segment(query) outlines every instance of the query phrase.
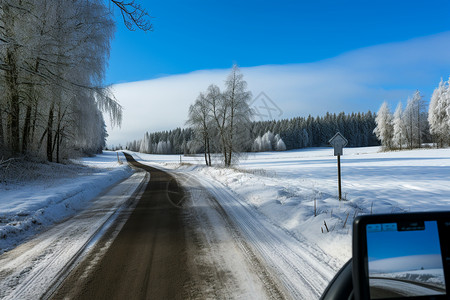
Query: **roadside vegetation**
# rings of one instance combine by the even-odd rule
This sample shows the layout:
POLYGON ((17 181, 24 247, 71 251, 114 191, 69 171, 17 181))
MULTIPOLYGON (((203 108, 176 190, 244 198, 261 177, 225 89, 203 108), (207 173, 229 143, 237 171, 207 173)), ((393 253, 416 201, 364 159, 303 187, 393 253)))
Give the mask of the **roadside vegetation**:
POLYGON ((0 5, 0 161, 25 156, 32 159, 60 162, 72 157, 101 152, 107 136, 103 113, 108 113, 114 125, 121 125, 122 108, 113 97, 109 89, 102 84, 109 55, 110 45, 115 30, 113 9, 117 9, 121 14, 124 24, 131 30, 152 31, 152 26, 147 11, 134 1, 102 1, 30 0, 26 1, 2 0, 0 5))
POLYGON ((112 16, 106 6, 96 1, 48 1, 44 0, 20 1, 4 0, 0 6, 0 89, 3 91, 0 96, 0 143, 2 151, 1 156, 10 157, 24 155, 60 162, 79 153, 91 154, 101 151, 105 144, 106 132, 102 112, 108 112, 118 125, 121 120, 121 107, 102 84, 114 27, 112 16))

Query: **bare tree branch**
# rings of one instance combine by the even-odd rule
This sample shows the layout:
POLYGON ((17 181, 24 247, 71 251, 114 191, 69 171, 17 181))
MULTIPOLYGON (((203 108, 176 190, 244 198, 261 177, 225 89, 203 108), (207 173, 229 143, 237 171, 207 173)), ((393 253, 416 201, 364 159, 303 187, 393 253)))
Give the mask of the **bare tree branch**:
POLYGON ((139 4, 134 1, 125 1, 111 0, 111 2, 117 6, 120 10, 123 18, 124 23, 129 30, 134 31, 136 26, 139 30, 145 31, 153 31, 153 26, 149 20, 150 17, 146 10, 139 4))

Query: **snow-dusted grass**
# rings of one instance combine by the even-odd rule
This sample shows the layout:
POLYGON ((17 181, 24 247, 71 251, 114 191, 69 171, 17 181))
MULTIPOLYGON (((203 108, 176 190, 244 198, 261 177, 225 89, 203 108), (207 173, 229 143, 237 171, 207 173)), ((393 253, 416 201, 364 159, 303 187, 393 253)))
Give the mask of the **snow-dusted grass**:
MULTIPOLYGON (((0 254, 16 245, 28 237, 53 224, 61 221, 73 215, 87 205, 89 201, 98 195, 111 185, 131 175, 132 171, 127 164, 118 162, 116 152, 105 152, 103 154, 88 158, 82 158, 74 161, 74 164, 65 165, 48 163, 14 162, 8 166, 3 166, 0 173, 0 254)), ((126 162, 124 155, 120 154, 121 161, 126 162)))
POLYGON ((219 167, 208 168, 203 166, 204 161, 202 156, 181 157, 181 166, 179 155, 150 155, 138 153, 134 156, 143 161, 179 171, 192 173, 196 176, 206 176, 222 183, 274 223, 298 237, 305 238, 314 246, 320 248, 332 257, 339 260, 342 264, 351 257, 351 227, 354 217, 360 214, 440 210, 450 210, 450 149, 425 149, 391 152, 380 152, 380 147, 368 147, 364 148, 346 148, 341 158, 342 186, 344 201, 339 201, 337 197, 337 161, 333 154, 332 148, 316 148, 283 152, 272 152, 248 154, 235 169, 227 169, 219 167))

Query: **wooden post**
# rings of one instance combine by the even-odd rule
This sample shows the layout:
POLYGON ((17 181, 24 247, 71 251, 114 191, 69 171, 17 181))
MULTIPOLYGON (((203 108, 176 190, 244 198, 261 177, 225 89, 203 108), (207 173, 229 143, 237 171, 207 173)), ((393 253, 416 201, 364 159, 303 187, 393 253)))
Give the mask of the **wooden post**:
POLYGON ((120 153, 116 152, 117 154, 118 163, 120 163, 119 154, 120 153))
POLYGON ((337 155, 338 167, 338 186, 339 196, 339 200, 343 199, 342 198, 341 185, 341 176, 340 159, 340 155, 337 155))

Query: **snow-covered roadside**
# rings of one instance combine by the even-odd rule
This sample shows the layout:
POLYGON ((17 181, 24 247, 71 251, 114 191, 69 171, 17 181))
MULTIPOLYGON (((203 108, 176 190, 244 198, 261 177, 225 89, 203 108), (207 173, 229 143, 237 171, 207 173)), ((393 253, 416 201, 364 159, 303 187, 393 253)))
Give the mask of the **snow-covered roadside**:
MULTIPOLYGON (((347 201, 338 201, 337 196, 337 174, 336 159, 331 148, 320 148, 280 152, 257 153, 248 155, 242 160, 238 169, 211 168, 203 167, 203 157, 181 157, 177 155, 149 155, 138 153, 133 155, 141 162, 154 164, 162 167, 192 174, 196 177, 208 178, 217 181, 236 195, 259 213, 297 238, 327 254, 330 258, 344 264, 351 256, 351 225, 357 214, 383 213, 415 211, 450 210, 450 149, 424 149, 394 152, 379 152, 378 146, 368 148, 346 148, 342 158, 343 194, 347 201), (186 164, 180 165, 180 159, 186 164)), ((337 270, 338 266, 333 264, 332 269, 337 270)))
POLYGON ((18 181, 0 182, 0 254, 13 248, 20 243, 38 232, 75 214, 88 205, 90 201, 110 186, 130 176, 134 172, 128 165, 123 154, 119 154, 122 163, 118 162, 116 152, 105 151, 103 154, 88 158, 84 158, 74 161, 79 165, 71 166, 64 166, 48 164, 44 165, 38 170, 26 171, 18 181))
POLYGON ((84 210, 72 217, 35 236, 12 250, 0 255, 0 299, 36 299, 47 298, 70 271, 80 261, 91 251, 95 251, 95 246, 98 241, 112 225, 114 230, 108 237, 105 250, 125 223, 127 214, 131 213, 139 197, 139 193, 148 181, 147 172, 136 172, 130 177, 115 185, 105 193, 89 202, 84 210))

